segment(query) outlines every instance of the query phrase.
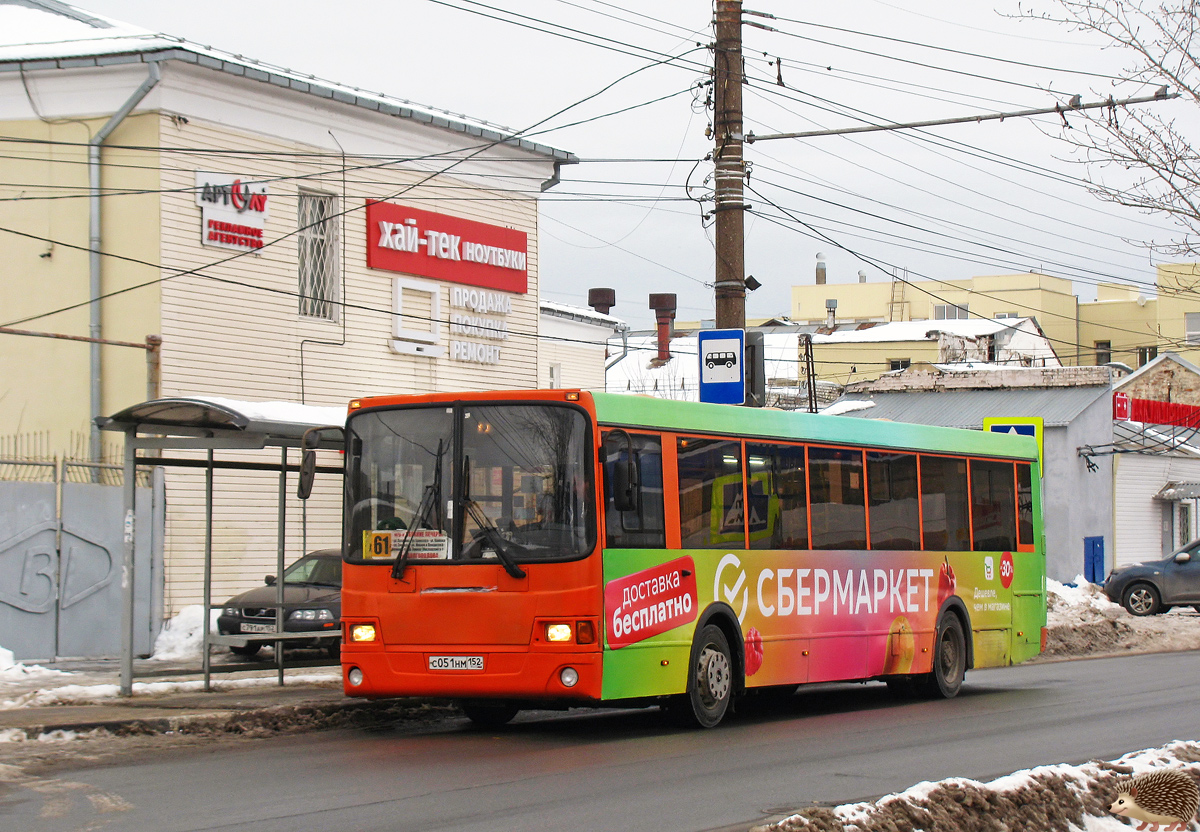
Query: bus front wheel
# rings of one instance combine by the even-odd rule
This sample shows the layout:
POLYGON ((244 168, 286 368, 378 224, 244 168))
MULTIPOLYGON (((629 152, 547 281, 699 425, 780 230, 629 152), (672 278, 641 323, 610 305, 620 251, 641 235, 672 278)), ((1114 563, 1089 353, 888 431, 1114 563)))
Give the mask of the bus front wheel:
POLYGON ((960 620, 957 615, 947 611, 942 617, 937 628, 934 646, 933 666, 931 672, 923 677, 918 677, 918 684, 921 693, 931 698, 953 698, 958 694, 965 676, 967 657, 965 634, 960 620))
POLYGON ((731 702, 734 683, 734 675, 731 649, 724 633, 717 625, 708 624, 697 633, 692 649, 688 678, 687 692, 674 709, 685 724, 706 728, 716 727, 724 717, 731 702))

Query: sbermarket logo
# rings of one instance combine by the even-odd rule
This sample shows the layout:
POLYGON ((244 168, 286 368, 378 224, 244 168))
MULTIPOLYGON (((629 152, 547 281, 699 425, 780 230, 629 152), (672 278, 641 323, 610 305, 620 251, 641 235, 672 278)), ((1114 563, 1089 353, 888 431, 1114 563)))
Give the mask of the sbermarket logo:
POLYGON ((739 624, 743 623, 748 607, 748 588, 746 584, 746 575, 737 556, 731 553, 724 556, 719 563, 715 574, 713 598, 719 600, 723 599, 733 608, 738 611, 739 624), (731 567, 732 585, 725 585, 722 581, 722 577, 727 567, 731 567), (739 611, 737 603, 739 592, 741 596, 739 611))

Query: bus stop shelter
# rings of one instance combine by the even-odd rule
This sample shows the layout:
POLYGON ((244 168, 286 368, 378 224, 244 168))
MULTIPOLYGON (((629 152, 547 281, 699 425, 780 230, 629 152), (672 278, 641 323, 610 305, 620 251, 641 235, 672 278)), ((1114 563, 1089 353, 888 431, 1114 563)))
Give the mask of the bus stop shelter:
MULTIPOLYGON (((121 572, 123 593, 120 686, 122 696, 132 696, 134 645, 134 505, 137 467, 169 466, 205 469, 204 617, 203 664, 205 690, 211 689, 210 645, 245 646, 252 641, 274 643, 280 684, 283 684, 283 643, 298 638, 311 638, 311 634, 288 634, 283 632, 286 499, 289 473, 299 472, 299 458, 289 462, 289 449, 300 448, 306 433, 312 430, 307 447, 342 451, 346 409, 281 402, 251 402, 216 397, 198 396, 156 399, 137 404, 99 421, 101 429, 124 433, 124 552, 121 572), (219 469, 278 471, 276 633, 221 635, 210 632, 212 598, 214 470, 219 469), (167 453, 182 450, 204 450, 205 457, 170 457, 167 453), (217 459, 217 451, 237 451, 240 459, 217 459), (262 451, 264 459, 245 460, 246 451, 262 451), (266 452, 278 449, 277 461, 272 461, 266 452)), ((340 466, 318 466, 317 473, 341 475, 344 469, 340 466)))

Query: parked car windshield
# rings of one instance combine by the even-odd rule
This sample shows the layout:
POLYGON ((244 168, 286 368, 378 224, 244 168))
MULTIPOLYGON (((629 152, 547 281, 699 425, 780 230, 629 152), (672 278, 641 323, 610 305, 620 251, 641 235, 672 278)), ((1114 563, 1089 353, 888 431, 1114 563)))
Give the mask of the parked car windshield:
POLYGON ((340 587, 342 582, 341 577, 341 569, 342 563, 339 558, 327 557, 307 557, 301 559, 285 570, 284 575, 284 583, 290 585, 297 585, 301 584, 340 587))

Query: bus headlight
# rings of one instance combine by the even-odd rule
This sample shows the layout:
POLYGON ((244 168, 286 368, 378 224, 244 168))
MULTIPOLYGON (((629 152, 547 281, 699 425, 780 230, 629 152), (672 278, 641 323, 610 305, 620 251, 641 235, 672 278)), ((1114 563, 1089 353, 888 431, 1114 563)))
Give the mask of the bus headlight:
POLYGON ((570 667, 560 670, 560 680, 565 687, 573 687, 578 683, 579 679, 577 671, 570 667))
POLYGON ((372 642, 376 640, 376 627, 372 624, 358 624, 350 628, 350 638, 352 642, 372 642))
POLYGON ((350 669, 347 675, 347 679, 350 685, 356 687, 361 685, 364 680, 364 675, 360 668, 355 667, 350 669))
POLYGON ((557 623, 559 624, 546 624, 546 638, 548 642, 569 642, 572 638, 572 627, 568 624, 557 623))

